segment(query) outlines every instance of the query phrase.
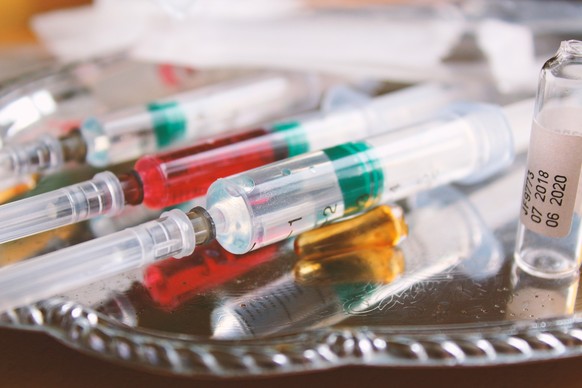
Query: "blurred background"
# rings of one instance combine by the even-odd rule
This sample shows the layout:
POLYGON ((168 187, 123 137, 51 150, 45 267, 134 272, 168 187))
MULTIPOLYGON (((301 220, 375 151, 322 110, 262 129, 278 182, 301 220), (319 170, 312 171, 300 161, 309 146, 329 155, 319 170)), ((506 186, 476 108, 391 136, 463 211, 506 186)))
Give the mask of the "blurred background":
POLYGON ((87 0, 24 0, 15 2, 8 0, 0 0, 0 44, 4 45, 31 44, 35 42, 36 38, 30 27, 29 21, 31 16, 53 10, 76 6, 91 3, 87 0))

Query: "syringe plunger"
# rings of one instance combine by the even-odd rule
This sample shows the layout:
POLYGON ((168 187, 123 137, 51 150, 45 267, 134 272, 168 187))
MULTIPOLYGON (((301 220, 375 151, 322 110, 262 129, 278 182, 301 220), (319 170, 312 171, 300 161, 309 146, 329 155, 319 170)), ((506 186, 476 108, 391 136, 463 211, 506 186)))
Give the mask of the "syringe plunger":
POLYGON ((0 179, 4 180, 42 171, 49 171, 61 167, 64 163, 64 157, 62 148, 58 139, 49 135, 44 135, 39 140, 32 142, 23 144, 19 146, 9 146, 0 150, 0 179))
POLYGON ((159 259, 171 257, 183 257, 192 253, 195 248, 192 223, 186 214, 178 210, 172 210, 165 213, 158 219, 102 238, 89 241, 64 250, 54 252, 41 257, 25 261, 0 269, 0 287, 2 294, 0 301, 0 311, 40 300, 122 272, 137 268, 159 259))
POLYGON ((91 180, 1 206, 0 216, 0 243, 6 242, 40 232, 82 221, 103 214, 114 215, 124 207, 124 199, 123 190, 117 177, 112 172, 103 172, 98 174, 91 180))

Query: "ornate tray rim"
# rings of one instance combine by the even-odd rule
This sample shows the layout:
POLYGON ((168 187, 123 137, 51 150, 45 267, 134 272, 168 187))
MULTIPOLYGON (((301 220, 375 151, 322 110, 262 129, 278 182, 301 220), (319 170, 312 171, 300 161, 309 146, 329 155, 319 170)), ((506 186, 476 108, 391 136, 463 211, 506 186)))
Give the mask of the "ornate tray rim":
POLYGON ((131 328, 98 313, 78 303, 60 299, 53 299, 0 314, 0 326, 46 332, 64 344, 81 352, 134 368, 175 375, 226 378, 256 376, 271 376, 329 369, 344 366, 418 367, 483 366, 512 364, 578 356, 582 355, 582 315, 576 314, 566 317, 534 321, 513 321, 440 326, 335 328, 319 329, 292 335, 250 340, 227 341, 131 328))

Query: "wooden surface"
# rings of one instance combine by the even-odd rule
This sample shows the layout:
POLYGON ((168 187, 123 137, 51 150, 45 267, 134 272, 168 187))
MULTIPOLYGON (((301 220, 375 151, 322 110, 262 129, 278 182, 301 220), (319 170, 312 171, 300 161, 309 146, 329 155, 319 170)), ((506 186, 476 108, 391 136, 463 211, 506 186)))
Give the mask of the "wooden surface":
POLYGON ((61 344, 46 334, 4 329, 0 329, 0 375, 2 379, 1 387, 141 387, 211 387, 215 388, 238 387, 270 388, 299 387, 335 387, 339 388, 350 387, 366 388, 381 387, 468 387, 472 388, 487 387, 556 387, 565 388, 582 386, 579 375, 582 368, 582 358, 560 360, 549 362, 497 367, 465 368, 386 368, 346 367, 322 372, 269 378, 236 380, 208 380, 158 375, 125 367, 84 355, 61 344))

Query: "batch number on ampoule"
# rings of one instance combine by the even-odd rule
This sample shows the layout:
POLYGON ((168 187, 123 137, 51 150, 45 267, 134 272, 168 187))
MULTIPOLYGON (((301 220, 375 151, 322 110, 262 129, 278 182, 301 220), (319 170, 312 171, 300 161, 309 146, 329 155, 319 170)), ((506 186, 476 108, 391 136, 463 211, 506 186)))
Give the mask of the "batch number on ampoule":
POLYGON ((575 207, 580 168, 582 161, 582 137, 562 134, 549 131, 534 122, 528 160, 528 167, 523 187, 521 221, 529 229, 537 233, 550 237, 558 238, 567 236, 570 231, 575 207))

